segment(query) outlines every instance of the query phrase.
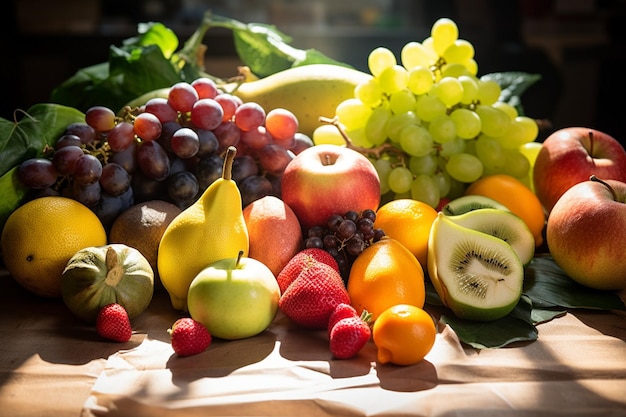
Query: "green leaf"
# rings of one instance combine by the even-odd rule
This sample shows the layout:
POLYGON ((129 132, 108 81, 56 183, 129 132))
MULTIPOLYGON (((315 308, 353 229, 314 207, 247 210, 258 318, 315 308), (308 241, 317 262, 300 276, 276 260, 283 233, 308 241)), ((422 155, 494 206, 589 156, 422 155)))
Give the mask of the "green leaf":
POLYGON ((547 322, 561 316, 565 315, 568 311, 564 309, 549 309, 533 308, 531 315, 532 322, 536 325, 542 323, 547 322))
POLYGON ((514 310, 506 316, 495 321, 483 322, 464 320, 452 315, 451 316, 442 315, 440 319, 442 323, 447 324, 455 331, 461 342, 465 343, 477 349, 490 348, 500 348, 515 342, 535 341, 538 338, 538 332, 531 318, 532 306, 530 299, 523 295, 514 310))
POLYGON ((511 72, 503 72, 486 74, 480 77, 481 80, 495 80, 500 86, 502 91, 499 100, 507 103, 515 107, 518 111, 519 115, 523 116, 525 113, 521 101, 522 94, 531 86, 540 80, 541 76, 538 74, 531 74, 523 72, 509 71, 511 72))
POLYGON ((559 307, 568 309, 575 308, 613 310, 626 310, 626 307, 615 291, 596 290, 582 285, 574 281, 556 264, 550 255, 535 257, 527 267, 525 272, 524 287, 524 293, 529 296, 535 308, 548 308, 559 307))
POLYGON ((18 167, 16 166, 0 177, 0 194, 2 197, 0 200, 0 232, 1 232, 9 216, 24 200, 29 190, 28 188, 21 184, 17 178, 17 171, 18 167))
POLYGON ((46 145, 53 146, 69 124, 84 121, 84 114, 73 108, 55 104, 42 103, 33 106, 27 110, 20 121, 11 121, 4 119, 0 119, 0 175, 3 175, 26 159, 42 156, 46 145))

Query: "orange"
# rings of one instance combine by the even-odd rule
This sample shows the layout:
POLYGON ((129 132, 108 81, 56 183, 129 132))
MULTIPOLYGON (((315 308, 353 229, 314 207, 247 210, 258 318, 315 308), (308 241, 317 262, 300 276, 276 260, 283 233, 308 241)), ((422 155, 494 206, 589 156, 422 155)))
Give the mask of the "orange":
POLYGON ((377 359, 381 364, 392 363, 398 365, 411 365, 420 362, 431 350, 434 345, 437 331, 432 317, 421 308, 412 305, 400 304, 391 307, 382 313, 373 325, 372 332, 373 341, 377 348, 377 359))
POLYGON ((243 210, 243 216, 249 233, 249 257, 264 263, 273 273, 275 278, 294 255, 302 248, 303 238, 300 223, 291 207, 275 196, 265 196, 250 203, 243 210))
POLYGON ((54 298, 61 297, 61 280, 63 271, 68 261, 76 252, 87 247, 104 245, 108 242, 106 232, 101 222, 94 212, 77 201, 66 197, 47 196, 32 200, 24 204, 11 213, 3 229, 0 241, 3 260, 8 271, 21 286, 39 296, 54 298))
POLYGON ((422 267, 413 254, 398 241, 389 237, 385 237, 366 248, 354 261, 349 274, 347 289, 353 306, 357 311, 359 315, 365 310, 372 314, 371 321, 375 321, 378 316, 386 309, 397 304, 408 304, 423 307, 425 300, 424 272, 422 267))
POLYGON ((374 227, 382 229, 387 236, 397 240, 413 253, 413 254, 424 268, 427 264, 428 241, 431 227, 433 222, 437 216, 437 211, 429 205, 423 202, 406 198, 408 199, 399 199, 390 201, 379 208, 376 213, 376 217, 374 227))
POLYGON ((483 177, 468 186, 465 193, 467 195, 482 195, 493 199, 504 205, 512 212, 516 214, 523 219, 533 234, 535 239, 535 244, 538 248, 543 242, 543 238, 542 234, 546 220, 545 214, 542 206, 538 198, 533 191, 519 180, 511 176, 503 174, 495 174, 483 177))

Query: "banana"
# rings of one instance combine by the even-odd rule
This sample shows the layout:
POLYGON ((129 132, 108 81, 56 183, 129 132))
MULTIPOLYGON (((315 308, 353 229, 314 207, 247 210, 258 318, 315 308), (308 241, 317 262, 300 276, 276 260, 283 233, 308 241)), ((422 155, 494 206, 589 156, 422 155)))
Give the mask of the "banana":
MULTIPOLYGON (((337 105, 346 99, 353 97, 356 85, 371 78, 371 75, 352 68, 329 64, 312 64, 290 68, 260 79, 238 83, 227 83, 218 85, 222 91, 236 95, 245 102, 256 102, 267 111, 277 108, 284 108, 291 111, 298 119, 300 132, 312 136, 314 130, 322 124, 319 120, 320 116, 334 118, 337 105)), ((126 105, 132 108, 145 104, 151 97, 167 97, 170 88, 164 88, 149 92, 135 99, 126 105)))

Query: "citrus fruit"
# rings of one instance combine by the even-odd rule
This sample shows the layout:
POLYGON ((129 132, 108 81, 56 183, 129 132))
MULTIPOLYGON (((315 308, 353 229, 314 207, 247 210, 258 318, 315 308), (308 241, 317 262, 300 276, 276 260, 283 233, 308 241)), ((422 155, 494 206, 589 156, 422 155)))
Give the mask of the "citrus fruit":
POLYGON ((406 198, 408 199, 397 199, 386 203, 377 210, 374 227, 382 229, 387 236, 397 240, 405 246, 418 260, 424 268, 427 264, 428 240, 432 223, 437 216, 437 211, 429 205, 423 202, 406 198))
POLYGON ((411 365, 422 361, 434 345, 437 331, 432 317, 423 309, 413 305, 399 304, 391 307, 382 312, 374 324, 372 330, 373 341, 377 348, 377 358, 380 363, 392 363, 398 365, 411 365))
POLYGON ((106 231, 97 216, 87 207, 73 199, 56 196, 46 196, 29 201, 16 209, 8 218, 1 235, 0 244, 3 259, 7 270, 22 287, 40 296, 54 298, 61 297, 61 279, 63 271, 68 261, 77 251, 90 246, 99 246, 107 243, 106 231))
MULTIPOLYGON (((158 246, 165 230, 169 224, 181 211, 179 207, 171 203, 160 200, 152 200, 133 205, 118 216, 114 221, 109 232, 109 243, 117 243, 124 244, 138 250, 148 261, 156 277, 158 276, 157 264, 158 246)), ((154 283, 160 285, 160 281, 158 280, 154 283)))
POLYGON ((300 224, 292 209, 280 199, 274 196, 265 196, 250 203, 244 208, 243 213, 249 236, 249 257, 264 263, 273 273, 276 278, 289 261, 301 249, 303 238, 300 224))
POLYGON ((398 241, 389 237, 385 237, 367 247, 355 260, 350 271, 347 287, 351 302, 359 315, 365 310, 372 314, 371 320, 374 321, 386 309, 397 304, 410 304, 419 307, 423 307, 425 300, 425 289, 423 268, 412 253, 398 241))
POLYGON ((470 184, 466 190, 466 195, 481 195, 491 198, 504 205, 512 212, 522 218, 532 232, 535 239, 535 245, 540 246, 543 242, 543 238, 542 233, 545 225, 546 217, 542 206, 537 196, 525 185, 519 180, 511 176, 504 174, 495 174, 493 175, 485 176, 470 184))

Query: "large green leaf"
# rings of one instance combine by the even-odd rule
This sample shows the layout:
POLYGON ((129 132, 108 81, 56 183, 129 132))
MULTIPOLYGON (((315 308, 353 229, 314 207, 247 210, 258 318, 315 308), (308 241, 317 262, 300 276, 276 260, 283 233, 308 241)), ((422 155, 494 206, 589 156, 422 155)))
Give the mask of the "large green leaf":
POLYGON ((626 308, 617 293, 613 291, 597 290, 579 284, 574 281, 556 264, 551 256, 545 255, 534 258, 526 269, 524 284, 524 293, 530 297, 534 306, 540 308, 551 308, 555 307, 611 310, 626 310, 626 308))
POLYGON ((449 325, 455 332, 461 341, 471 346, 479 349, 486 348, 498 348, 503 347, 515 342, 525 342, 537 340, 538 332, 531 318, 532 304, 528 297, 522 296, 514 310, 506 316, 500 319, 494 321, 484 322, 464 320, 460 319, 453 315, 442 315, 440 320, 444 323, 449 325))
POLYGON ((521 100, 522 94, 531 86, 540 80, 541 76, 538 74, 531 74, 524 72, 511 71, 509 72, 503 72, 486 74, 480 77, 481 80, 495 80, 500 86, 502 91, 499 100, 515 107, 521 116, 525 115, 521 100))
POLYGON ((23 113, 16 111, 16 116, 21 116, 19 120, 12 121, 5 119, 0 119, 0 176, 4 174, 24 160, 42 155, 46 146, 53 146, 58 138, 69 124, 76 122, 84 121, 84 114, 74 108, 53 104, 42 103, 33 106, 23 113))

